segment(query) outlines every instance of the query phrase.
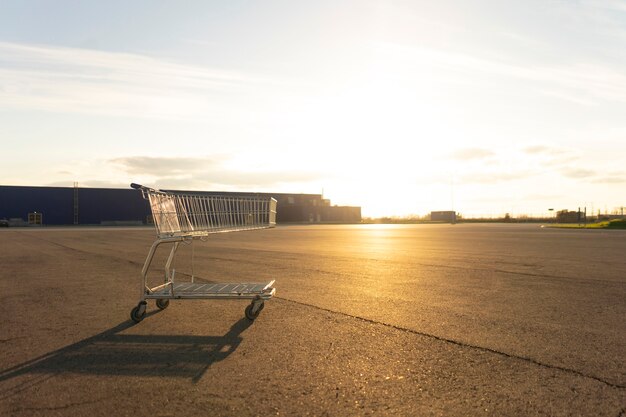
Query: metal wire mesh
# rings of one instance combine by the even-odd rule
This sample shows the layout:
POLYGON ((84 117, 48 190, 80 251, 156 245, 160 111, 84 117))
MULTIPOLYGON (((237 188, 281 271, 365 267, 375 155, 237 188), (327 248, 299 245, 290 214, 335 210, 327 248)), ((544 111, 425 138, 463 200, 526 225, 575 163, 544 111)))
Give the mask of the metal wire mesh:
POLYGON ((158 237, 177 236, 189 236, 204 235, 212 233, 238 231, 267 228, 275 226, 276 212, 276 200, 270 197, 236 197, 201 195, 190 195, 165 192, 149 189, 147 193, 158 237))

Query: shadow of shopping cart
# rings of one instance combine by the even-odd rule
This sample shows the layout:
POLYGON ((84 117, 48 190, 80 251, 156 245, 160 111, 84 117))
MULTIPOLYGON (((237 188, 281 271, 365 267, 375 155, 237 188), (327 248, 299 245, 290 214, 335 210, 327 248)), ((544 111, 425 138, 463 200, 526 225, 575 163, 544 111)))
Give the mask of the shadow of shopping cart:
POLYGON ((219 336, 159 335, 121 334, 124 330, 133 327, 133 322, 129 320, 101 333, 7 369, 0 371, 0 383, 22 376, 30 376, 26 379, 20 378, 20 383, 6 389, 0 389, 0 400, 11 396, 45 381, 54 376, 73 373, 81 374, 133 376, 148 377, 152 376, 184 378, 197 382, 211 365, 226 358, 235 351, 243 339, 241 335, 253 322, 243 318, 234 324, 226 334, 219 336))

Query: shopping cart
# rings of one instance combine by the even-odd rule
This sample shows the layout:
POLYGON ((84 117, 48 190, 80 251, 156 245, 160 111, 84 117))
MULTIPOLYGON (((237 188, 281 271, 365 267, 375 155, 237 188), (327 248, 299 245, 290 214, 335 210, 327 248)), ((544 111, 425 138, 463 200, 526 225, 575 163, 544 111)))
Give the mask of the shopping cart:
POLYGON ((248 299, 252 300, 245 310, 245 316, 252 321, 257 318, 264 306, 264 301, 272 298, 275 293, 274 280, 267 283, 215 283, 195 282, 193 271, 193 257, 191 279, 184 282, 175 281, 176 272, 173 266, 173 262, 180 243, 192 243, 196 239, 205 239, 210 234, 215 233, 262 229, 275 226, 276 212, 276 200, 270 197, 236 197, 160 191, 134 183, 130 187, 141 191, 144 198, 149 201, 157 236, 149 251, 142 270, 140 301, 130 314, 132 320, 138 323, 146 316, 147 299, 156 299, 156 306, 162 310, 167 308, 171 299, 248 299), (165 282, 152 288, 148 284, 148 272, 157 248, 163 244, 172 244, 171 249, 165 263, 165 282))

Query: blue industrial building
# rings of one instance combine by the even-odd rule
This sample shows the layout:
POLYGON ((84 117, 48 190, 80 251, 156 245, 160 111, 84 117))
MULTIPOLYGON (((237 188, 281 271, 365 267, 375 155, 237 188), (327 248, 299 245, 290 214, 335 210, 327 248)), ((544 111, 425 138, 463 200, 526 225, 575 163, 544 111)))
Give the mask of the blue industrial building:
POLYGON ((26 222, 29 213, 42 213, 42 224, 53 225, 92 224, 101 224, 108 221, 132 221, 144 223, 150 214, 150 207, 137 190, 90 188, 55 187, 0 186, 0 218, 11 219, 15 222, 21 219, 26 222))
MULTIPOLYGON (((41 225, 66 225, 79 224, 84 225, 117 224, 151 224, 151 212, 147 201, 142 198, 141 192, 133 189, 120 189, 64 187, 0 186, 0 219, 7 219, 11 225, 28 224, 29 214, 38 213, 41 217, 41 225)), ((188 191, 184 193, 237 196, 273 196, 277 201, 277 223, 330 222, 352 223, 361 222, 361 207, 331 206, 330 201, 317 194, 252 193, 188 191)))

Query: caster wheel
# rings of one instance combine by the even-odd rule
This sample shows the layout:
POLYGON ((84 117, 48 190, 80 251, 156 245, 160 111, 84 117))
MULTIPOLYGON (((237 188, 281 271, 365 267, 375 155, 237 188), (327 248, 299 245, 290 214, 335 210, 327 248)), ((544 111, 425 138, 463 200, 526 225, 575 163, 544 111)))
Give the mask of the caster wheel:
POLYGON ((130 316, 132 320, 136 323, 138 323, 143 320, 146 314, 146 302, 142 301, 135 307, 131 310, 130 316))
POLYGON ((163 310, 167 308, 169 305, 170 300, 168 299, 157 299, 156 301, 156 305, 159 309, 163 310))
POLYGON ((245 312, 245 316, 250 320, 254 320, 257 318, 264 307, 264 303, 262 302, 257 310, 253 313, 254 302, 246 307, 245 312))

